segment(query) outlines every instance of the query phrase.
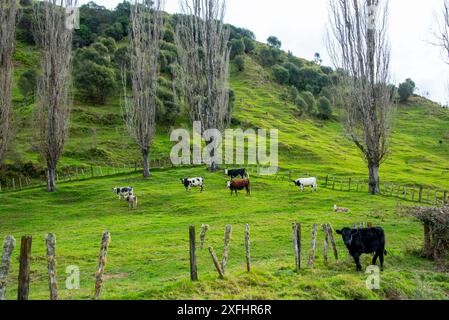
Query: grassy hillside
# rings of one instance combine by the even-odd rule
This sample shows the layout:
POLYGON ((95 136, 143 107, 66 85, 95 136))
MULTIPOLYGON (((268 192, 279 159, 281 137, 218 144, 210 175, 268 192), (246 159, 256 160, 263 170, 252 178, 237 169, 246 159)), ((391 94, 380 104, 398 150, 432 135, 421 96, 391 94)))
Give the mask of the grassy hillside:
MULTIPOLYGON (((112 236, 103 295, 104 299, 412 299, 449 299, 449 274, 436 270, 433 262, 420 258, 418 253, 422 245, 422 226, 413 219, 396 215, 397 198, 319 189, 318 194, 302 193, 289 182, 252 177, 253 193, 251 197, 231 198, 226 187, 226 177, 221 173, 211 174, 202 168, 155 170, 152 179, 142 180, 137 173, 60 184, 57 194, 47 194, 40 189, 0 193, 0 238, 12 234, 18 239, 25 234, 33 235, 31 299, 48 299, 48 289, 44 237, 49 231, 57 235, 58 278, 61 299, 87 299, 93 296, 95 270, 102 231, 109 230, 112 236), (337 243, 341 259, 324 267, 322 258, 323 236, 319 231, 315 269, 305 268, 312 224, 331 223, 335 229, 350 226, 358 222, 371 222, 386 229, 388 254, 380 291, 368 291, 365 285, 366 274, 355 272, 355 267, 339 238, 337 243), (223 246, 223 234, 226 223, 233 226, 228 272, 225 280, 218 280, 207 250, 198 253, 200 283, 189 282, 188 229, 192 223, 199 229, 205 223, 212 227, 206 238, 206 247, 211 245, 220 257, 223 246), (294 274, 294 259, 291 241, 291 224, 300 221, 303 227, 303 269, 300 275, 294 274), (131 211, 111 193, 111 188, 120 185, 134 185, 140 203, 137 211, 131 211), (178 179, 185 176, 205 176, 206 193, 186 193, 178 179), (245 274, 244 244, 243 233, 245 222, 250 224, 254 271, 250 274, 245 274), (65 290, 65 268, 70 265, 80 266, 82 288, 78 291, 65 290), (351 214, 338 214, 331 212, 334 204, 351 208, 351 214)), ((308 173, 320 177, 331 175, 366 179, 367 169, 361 155, 346 136, 338 119, 339 111, 335 109, 333 119, 325 121, 309 116, 295 117, 296 106, 281 97, 289 89, 274 82, 271 67, 261 67, 256 54, 246 54, 244 72, 232 65, 231 86, 235 93, 234 127, 279 129, 280 147, 280 166, 300 174, 308 173)), ((398 106, 395 128, 392 139, 390 156, 380 169, 381 180, 448 190, 449 183, 449 111, 421 97, 413 97, 409 102, 398 106)), ((120 100, 117 94, 112 94, 104 106, 93 105, 75 100, 71 121, 70 136, 59 168, 87 166, 93 163, 105 165, 129 163, 139 158, 138 147, 128 136, 122 122, 120 100)), ((6 162, 11 166, 32 162, 42 167, 34 142, 32 117, 33 105, 28 105, 16 86, 14 90, 14 99, 16 135, 6 162)), ((15 79, 32 66, 36 66, 38 57, 33 48, 18 42, 15 57, 15 79)), ((169 126, 159 126, 151 158, 166 158, 170 153, 169 126)), ((16 295, 19 249, 15 249, 7 297, 13 300, 16 295)), ((190 124, 180 115, 175 126, 188 128, 190 124)), ((370 257, 364 256, 363 265, 369 265, 370 257)))

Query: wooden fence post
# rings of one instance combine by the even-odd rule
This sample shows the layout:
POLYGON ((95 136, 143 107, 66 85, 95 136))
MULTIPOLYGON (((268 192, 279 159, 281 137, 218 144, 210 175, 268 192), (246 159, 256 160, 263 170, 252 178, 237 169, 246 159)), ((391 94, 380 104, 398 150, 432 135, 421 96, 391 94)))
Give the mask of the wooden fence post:
POLYGON ((332 246, 335 259, 336 260, 338 260, 338 251, 336 245, 336 244, 333 233, 333 229, 330 223, 329 225, 328 223, 327 228, 327 229, 332 246))
POLYGON ((344 179, 342 178, 341 177, 340 186, 340 191, 343 191, 343 183, 344 179))
POLYGON ((14 177, 13 179, 12 177, 12 185, 14 192, 16 190, 15 181, 14 177))
POLYGON ((293 244, 295 256, 295 260, 296 272, 299 273, 301 268, 301 224, 299 223, 294 223, 293 226, 293 244))
POLYGON ((5 300, 6 296, 6 290, 8 282, 7 281, 10 270, 11 257, 16 243, 15 239, 11 236, 7 236, 4 241, 3 246, 3 250, 1 263, 0 268, 0 301, 5 300))
POLYGON ((397 187, 397 195, 395 196, 399 197, 400 191, 400 184, 398 184, 397 187))
POLYGON ((423 190, 423 186, 420 186, 419 189, 419 202, 421 203, 422 202, 423 190))
POLYGON ((327 190, 328 183, 329 175, 327 175, 325 181, 325 187, 327 190))
POLYGON ((438 191, 436 191, 435 196, 435 203, 438 204, 438 191))
POLYGON ((250 229, 249 224, 246 224, 245 227, 245 244, 246 258, 247 272, 251 272, 251 265, 250 246, 250 229))
POLYGON ((324 265, 328 266, 328 255, 329 239, 327 227, 326 223, 321 226, 323 227, 324 237, 325 238, 324 243, 323 257, 324 259, 324 265))
POLYGON ((312 228, 312 235, 311 246, 309 254, 308 267, 313 267, 315 259, 316 240, 317 230, 317 224, 314 224, 312 228))
POLYGON ((209 247, 209 251, 213 260, 214 265, 218 273, 220 278, 222 279, 224 278, 224 274, 218 261, 218 259, 215 253, 215 252, 212 247, 209 247))
POLYGON ((203 224, 201 228, 200 239, 200 250, 203 250, 203 247, 205 239, 206 234, 209 229, 209 225, 205 224, 203 224))
POLYGON ((334 191, 335 189, 335 176, 333 176, 333 186, 332 187, 334 191))
POLYGON ((445 204, 449 204, 448 193, 448 191, 444 191, 444 198, 443 203, 445 204))
POLYGON ((195 225, 194 227, 193 225, 189 227, 189 232, 190 262, 190 271, 191 281, 198 281, 197 267, 196 250, 196 242, 195 225))
POLYGON ((357 180, 356 183, 356 192, 359 192, 359 180, 357 180))
POLYGON ((229 246, 230 239, 231 233, 232 228, 231 225, 227 225, 225 231, 224 242, 224 246, 222 259, 222 263, 221 265, 223 274, 227 273, 226 272, 226 267, 228 258, 229 246))
POLYGON ((28 300, 29 294, 30 272, 31 254, 32 236, 24 236, 21 240, 20 261, 19 259, 20 265, 19 269, 18 286, 18 300, 28 300))
POLYGON ((350 193, 351 189, 352 177, 351 179, 350 177, 348 182, 349 186, 348 190, 350 193))
POLYGON ((415 188, 413 188, 412 191, 412 200, 414 203, 415 199, 415 188))
POLYGON ((102 288, 103 278, 105 267, 107 260, 106 261, 107 252, 109 245, 111 241, 111 237, 109 232, 105 232, 102 237, 102 239, 100 251, 98 264, 97 271, 95 275, 96 280, 95 285, 95 297, 94 295, 95 300, 98 300, 100 296, 102 288))
POLYGON ((55 235, 51 233, 47 235, 46 240, 47 258, 49 278, 50 296, 50 300, 58 300, 57 288, 56 269, 56 239, 55 235))

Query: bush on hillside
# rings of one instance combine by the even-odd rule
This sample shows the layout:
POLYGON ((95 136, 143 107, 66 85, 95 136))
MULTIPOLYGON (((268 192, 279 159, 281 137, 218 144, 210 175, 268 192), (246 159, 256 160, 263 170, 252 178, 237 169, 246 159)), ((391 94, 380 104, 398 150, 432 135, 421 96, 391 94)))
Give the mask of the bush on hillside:
POLYGON ((281 53, 282 52, 278 49, 274 48, 269 48, 264 46, 264 47, 260 49, 259 54, 260 61, 262 65, 266 67, 270 67, 278 63, 281 53))
POLYGON ((281 66, 277 65, 273 67, 273 75, 275 79, 278 83, 283 85, 288 83, 289 79, 289 71, 285 68, 281 66))
POLYGON ((315 94, 319 94, 322 88, 328 84, 328 79, 326 75, 320 69, 315 66, 310 66, 306 67, 300 68, 298 88, 300 90, 305 90, 313 92, 315 94))
POLYGON ((271 47, 273 48, 280 49, 282 45, 282 43, 278 38, 274 36, 270 36, 267 40, 267 44, 271 47))
POLYGON ((319 118, 326 120, 330 119, 332 117, 332 113, 331 102, 325 97, 320 97, 318 101, 317 107, 318 115, 319 118))
POLYGON ((406 79, 405 82, 404 82, 399 85, 398 92, 400 99, 401 102, 405 102, 406 101, 413 95, 416 88, 416 86, 415 82, 410 79, 406 79))
POLYGON ((27 69, 20 77, 18 83, 18 87, 21 93, 24 97, 26 102, 30 102, 30 103, 34 101, 36 89, 37 87, 37 79, 38 75, 35 69, 27 69))
POLYGON ((243 40, 241 39, 235 39, 231 41, 230 42, 229 44, 231 48, 231 52, 230 56, 233 60, 236 56, 241 55, 245 53, 245 45, 243 40))
POLYGON ((234 61, 236 65, 238 71, 240 72, 244 71, 245 67, 245 60, 243 56, 241 55, 240 55, 236 57, 234 61))
POLYGON ((307 106, 307 113, 312 114, 314 113, 315 109, 315 100, 314 96, 311 92, 307 91, 303 91, 305 92, 301 92, 300 96, 302 97, 305 102, 307 106))
POLYGON ((255 41, 248 37, 244 37, 243 40, 245 47, 245 53, 249 54, 253 52, 256 46, 255 43, 255 41))

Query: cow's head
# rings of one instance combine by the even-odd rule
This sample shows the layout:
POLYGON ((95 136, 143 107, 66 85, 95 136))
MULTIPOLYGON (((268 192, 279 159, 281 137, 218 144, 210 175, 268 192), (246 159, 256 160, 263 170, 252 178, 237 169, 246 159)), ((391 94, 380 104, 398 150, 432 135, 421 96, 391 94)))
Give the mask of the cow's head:
POLYGON ((342 238, 345 244, 345 245, 349 246, 351 245, 353 241, 353 237, 360 231, 356 229, 344 228, 344 229, 335 231, 337 234, 342 235, 342 238))
POLYGON ((181 178, 180 180, 182 184, 184 184, 187 178, 181 178))
POLYGON ((298 180, 293 180, 295 181, 291 181, 296 185, 294 186, 300 187, 301 185, 300 181, 298 180))
POLYGON ((112 188, 113 192, 117 193, 118 189, 119 188, 112 188))

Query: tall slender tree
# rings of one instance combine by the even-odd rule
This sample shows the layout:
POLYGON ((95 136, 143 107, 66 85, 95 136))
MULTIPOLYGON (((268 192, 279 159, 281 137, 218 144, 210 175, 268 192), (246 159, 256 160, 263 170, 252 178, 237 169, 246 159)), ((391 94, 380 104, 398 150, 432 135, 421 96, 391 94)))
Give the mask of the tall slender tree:
POLYGON ((11 135, 12 97, 12 76, 13 70, 12 57, 14 49, 14 41, 16 25, 17 0, 1 0, 0 3, 0 166, 2 165, 8 146, 11 135))
POLYGON ((391 99, 391 93, 388 86, 390 71, 390 48, 387 35, 388 7, 388 0, 330 0, 330 21, 331 25, 328 44, 329 52, 335 67, 340 70, 339 91, 346 112, 344 121, 347 132, 352 140, 362 153, 367 163, 369 171, 369 190, 371 194, 378 194, 380 190, 379 168, 388 155, 394 109, 391 99))
POLYGON ((445 63, 449 64, 449 0, 444 0, 442 8, 442 13, 440 18, 437 24, 438 27, 436 31, 434 31, 434 37, 436 41, 432 43, 442 48, 445 63))
MULTIPOLYGON (((200 121, 203 130, 215 129, 220 131, 224 130, 230 117, 229 96, 229 68, 230 50, 228 44, 230 32, 223 22, 226 4, 226 0, 180 0, 182 14, 177 22, 175 38, 178 49, 178 54, 180 66, 180 73, 179 77, 183 90, 183 101, 192 121, 200 121)), ((212 161, 208 165, 210 170, 215 171, 218 165, 212 161)), ((208 143, 213 143, 212 138, 208 143)), ((215 158, 213 153, 211 159, 215 158)))
POLYGON ((56 170, 66 142, 68 133, 71 102, 70 93, 72 61, 72 38, 73 30, 68 19, 67 9, 77 6, 77 0, 43 0, 35 4, 35 26, 34 26, 36 42, 39 46, 41 55, 40 60, 41 69, 36 96, 37 106, 35 116, 37 127, 37 140, 40 152, 47 165, 47 192, 56 192, 56 170))
MULTIPOLYGON (((127 98, 127 87, 125 82, 124 89, 124 108, 125 120, 129 134, 135 139, 140 148, 143 158, 143 175, 146 179, 150 176, 149 159, 151 145, 155 134, 156 126, 156 116, 158 85, 160 47, 164 34, 164 26, 165 22, 163 10, 165 4, 165 0, 156 0, 152 1, 142 0, 135 0, 131 12, 131 33, 129 38, 131 62, 130 67, 132 90, 132 99, 127 98)), ((122 78, 126 79, 126 75, 122 78)))

